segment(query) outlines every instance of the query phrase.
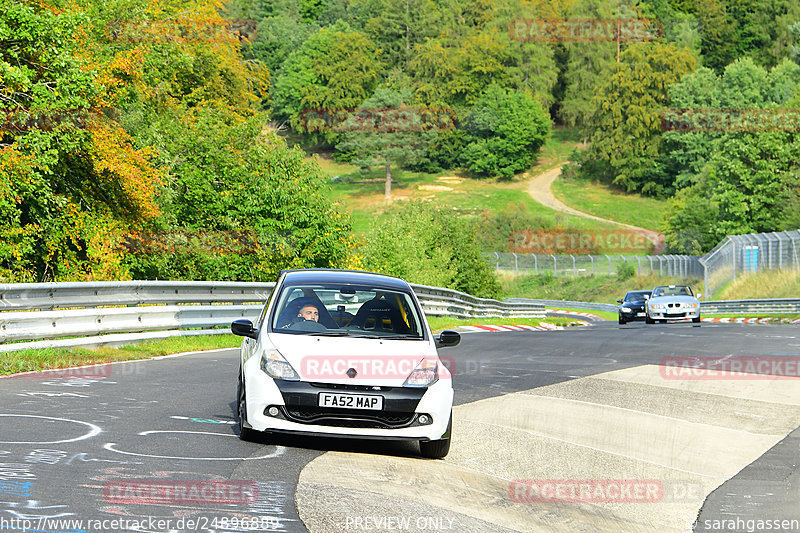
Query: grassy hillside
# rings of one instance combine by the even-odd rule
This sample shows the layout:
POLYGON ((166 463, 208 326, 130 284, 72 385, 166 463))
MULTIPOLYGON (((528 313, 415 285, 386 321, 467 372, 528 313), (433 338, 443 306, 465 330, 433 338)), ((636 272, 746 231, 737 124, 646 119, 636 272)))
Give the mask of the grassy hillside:
POLYGON ((800 298, 800 271, 775 271, 763 272, 741 276, 713 294, 713 299, 751 299, 774 298, 800 298))
MULTIPOLYGON (((435 202, 439 205, 449 207, 467 216, 476 216, 489 212, 512 211, 552 226, 575 229, 590 230, 615 229, 614 225, 558 213, 534 201, 527 192, 528 179, 560 164, 567 160, 579 140, 568 130, 559 129, 554 131, 550 138, 543 147, 536 165, 527 173, 510 180, 482 179, 469 179, 459 172, 446 172, 435 174, 418 173, 392 168, 393 184, 393 202, 416 200, 435 202)), ((330 198, 341 205, 352 217, 354 229, 357 234, 367 232, 376 217, 383 216, 389 206, 384 197, 384 168, 374 168, 364 172, 352 165, 338 163, 322 155, 315 155, 325 175, 331 179, 330 198)))
POLYGON ((667 205, 666 201, 643 196, 636 194, 627 194, 612 186, 597 181, 575 178, 566 178, 561 176, 553 183, 552 188, 554 196, 567 205, 580 211, 607 219, 629 224, 648 229, 659 230, 662 218, 662 214, 667 205))
POLYGON ((616 276, 555 277, 551 275, 534 275, 516 276, 503 274, 500 278, 504 297, 511 297, 579 301, 615 304, 617 299, 622 298, 627 290, 650 289, 661 284, 689 284, 696 292, 703 292, 702 280, 694 279, 682 279, 653 275, 641 276, 635 275, 626 279, 622 279, 616 276))

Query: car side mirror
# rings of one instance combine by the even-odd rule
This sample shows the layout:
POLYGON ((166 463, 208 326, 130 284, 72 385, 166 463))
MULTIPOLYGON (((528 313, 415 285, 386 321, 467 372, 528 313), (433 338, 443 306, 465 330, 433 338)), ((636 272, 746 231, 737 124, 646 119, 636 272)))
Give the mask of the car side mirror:
POLYGON ((461 339, 461 335, 457 332, 450 330, 443 330, 439 335, 434 337, 436 346, 438 348, 448 347, 452 347, 456 346, 460 343, 461 339))
POLYGON ((623 300, 621 299, 617 299, 617 301, 616 299, 617 303, 622 304, 623 302, 623 300))
POLYGON ((645 302, 647 300, 649 300, 650 296, 651 295, 644 295, 645 302))
POLYGON ((697 299, 701 299, 703 296, 703 294, 702 293, 698 293, 697 295, 697 299))
POLYGON ((246 319, 238 319, 231 324, 231 330, 233 334, 254 339, 258 339, 259 330, 255 329, 252 322, 246 319))

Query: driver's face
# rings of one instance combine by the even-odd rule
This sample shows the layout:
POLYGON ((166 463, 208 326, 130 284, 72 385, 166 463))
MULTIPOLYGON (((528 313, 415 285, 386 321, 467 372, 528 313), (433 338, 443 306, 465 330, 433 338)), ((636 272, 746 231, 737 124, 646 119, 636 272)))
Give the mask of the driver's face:
POLYGON ((318 322, 319 313, 316 307, 308 305, 303 307, 298 314, 298 317, 301 317, 307 320, 318 322))

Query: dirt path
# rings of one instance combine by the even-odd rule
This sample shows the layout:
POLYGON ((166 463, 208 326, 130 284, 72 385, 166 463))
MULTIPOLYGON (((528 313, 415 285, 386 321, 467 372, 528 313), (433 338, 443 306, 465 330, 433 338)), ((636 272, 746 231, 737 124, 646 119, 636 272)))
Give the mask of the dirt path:
POLYGON ((528 192, 534 200, 552 209, 569 214, 614 224, 631 229, 645 236, 652 242, 657 242, 663 239, 663 235, 656 231, 602 218, 576 210, 564 204, 555 197, 551 190, 551 185, 561 173, 563 164, 534 177, 529 181, 528 188, 528 192))

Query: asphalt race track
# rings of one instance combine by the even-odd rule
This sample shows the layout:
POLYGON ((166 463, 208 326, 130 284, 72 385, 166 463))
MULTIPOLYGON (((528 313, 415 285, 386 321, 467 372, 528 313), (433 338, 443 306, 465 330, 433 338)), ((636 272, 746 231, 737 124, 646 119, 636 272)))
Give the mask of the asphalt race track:
POLYGON ((76 532, 81 531, 477 531, 748 531, 748 520, 800 520, 797 464, 800 418, 800 385, 794 380, 760 376, 735 379, 723 373, 705 379, 674 377, 658 364, 666 357, 727 358, 745 356, 795 359, 800 355, 800 328, 793 326, 706 324, 626 325, 606 322, 587 327, 548 332, 465 333, 460 347, 440 351, 454 372, 456 396, 452 449, 446 460, 420 460, 415 445, 331 439, 281 438, 250 444, 236 438, 234 404, 238 363, 237 350, 224 350, 87 368, 79 371, 29 374, 0 380, 0 531, 76 532), (557 502, 544 486, 560 490, 557 502))

